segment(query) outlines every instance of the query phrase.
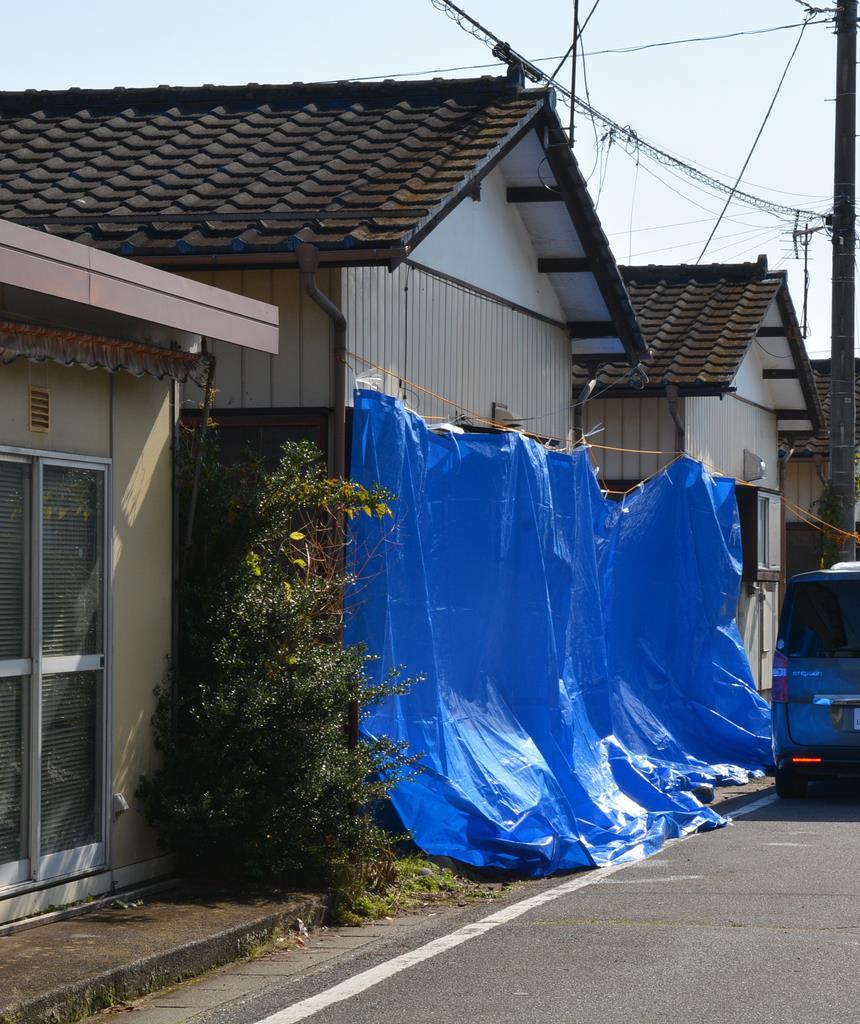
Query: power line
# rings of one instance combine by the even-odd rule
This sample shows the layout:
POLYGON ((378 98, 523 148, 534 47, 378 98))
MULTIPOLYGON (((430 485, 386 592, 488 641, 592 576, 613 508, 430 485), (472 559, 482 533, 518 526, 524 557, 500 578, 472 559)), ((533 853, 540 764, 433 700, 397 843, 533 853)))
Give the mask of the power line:
MULTIPOLYGON (((706 173, 699 168, 676 157, 643 139, 631 128, 622 126, 584 101, 574 97, 573 102, 591 117, 606 127, 611 135, 625 139, 632 146, 634 151, 639 150, 657 163, 668 168, 675 168, 693 180, 722 195, 729 195, 749 206, 764 210, 777 216, 795 218, 799 216, 818 221, 823 220, 824 214, 817 211, 797 208, 775 202, 736 188, 706 173)), ((570 99, 569 93, 558 86, 556 87, 570 99)))
POLYGON ((594 14, 601 0, 595 0, 595 1, 589 13, 586 17, 580 28, 580 32, 584 32, 584 31, 594 14))
MULTIPOLYGON (((744 240, 740 243, 745 245, 754 238, 773 235, 778 235, 782 233, 782 228, 774 228, 772 221, 771 224, 766 226, 760 225, 739 231, 721 235, 717 241, 733 239, 720 248, 729 248, 738 244, 738 240, 744 240)), ((629 257, 627 261, 658 253, 687 248, 692 248, 701 244, 699 240, 694 239, 689 241, 638 252, 629 257)), ((715 252, 722 251, 718 247, 715 252)))
MULTIPOLYGON (((574 51, 578 41, 581 47, 581 36, 596 10, 601 0, 596 0, 585 20, 580 27, 577 16, 577 4, 574 5, 574 40, 563 56, 559 58, 544 58, 540 60, 553 59, 559 59, 559 63, 555 70, 549 78, 550 82, 554 81, 560 70, 569 57, 573 55, 575 61, 575 56, 574 51)), ((586 54, 582 54, 583 58, 586 54)))
MULTIPOLYGON (((679 227, 709 223, 713 217, 708 217, 665 224, 646 226, 633 229, 633 233, 638 234, 644 232, 662 231, 679 227)), ((728 217, 724 220, 752 229, 755 227, 764 227, 767 225, 754 225, 737 219, 733 217, 728 217)), ((607 237, 612 237, 629 234, 627 229, 610 232, 606 232, 607 237)))
POLYGON ((776 89, 757 133, 733 187, 696 262, 697 266, 700 263, 732 200, 735 190, 740 183, 761 138, 779 95, 791 65, 798 50, 807 26, 807 22, 804 22, 778 83, 776 89))
MULTIPOLYGON (((642 169, 659 183, 674 194, 686 202, 707 213, 712 217, 716 215, 717 211, 709 208, 675 187, 658 174, 651 168, 644 164, 641 164, 642 169)), ((684 185, 690 184, 686 178, 682 178, 680 174, 669 167, 662 167, 667 173, 684 185)))
MULTIPOLYGON (((599 0, 596 0, 584 24, 577 35, 580 52, 583 82, 587 101, 590 106, 590 91, 589 87, 588 76, 582 31, 591 19, 597 8, 599 0)), ((591 118, 592 126, 596 145, 599 145, 599 135, 594 118, 591 118)), ((570 104, 571 118, 571 127, 573 122, 574 105, 570 104)), ((570 142, 572 149, 573 145, 572 131, 570 142)), ((607 154, 607 165, 608 163, 608 152, 607 154)))
POLYGON ((754 30, 747 30, 708 36, 682 38, 624 47, 590 51, 587 56, 593 56, 615 54, 627 54, 677 45, 731 39, 746 36, 752 36, 772 33, 802 27, 809 24, 822 24, 829 23, 831 19, 823 18, 804 22, 787 24, 754 30))
MULTIPOLYGON (((556 83, 555 89, 595 121, 599 121, 607 130, 611 141, 616 138, 625 139, 636 152, 643 153, 659 164, 677 169, 694 180, 720 194, 731 196, 741 202, 781 217, 800 217, 820 221, 824 215, 816 211, 800 209, 777 203, 738 189, 706 173, 699 168, 678 158, 643 139, 633 128, 621 125, 585 101, 571 95, 567 89, 556 83)), ((535 82, 546 83, 549 76, 539 68, 505 43, 450 0, 431 0, 433 6, 442 11, 464 30, 490 47, 493 54, 511 65, 519 66, 526 77, 535 82)))
MULTIPOLYGON (((815 200, 809 205, 822 207, 818 212, 820 217, 829 212, 832 202, 832 195, 805 193, 777 188, 763 184, 746 181, 746 185, 759 191, 770 192, 779 195, 789 196, 797 200, 815 200)), ((699 169, 709 171, 715 176, 728 177, 728 173, 720 169, 713 167, 702 162, 695 164, 699 169)), ((678 151, 665 147, 668 154, 683 162, 690 163, 691 161, 678 151)), ((565 97, 561 97, 560 101, 563 106, 569 107, 569 100, 565 97)))
MULTIPOLYGON (((801 27, 805 23, 799 22, 759 29, 741 31, 714 35, 667 40, 624 47, 588 51, 581 56, 622 55, 677 45, 714 41, 767 34, 801 27)), ((392 73, 382 73, 358 77, 351 77, 348 81, 359 82, 437 75, 461 71, 482 70, 504 67, 507 62, 501 60, 492 62, 392 73)), ((560 62, 557 68, 549 77, 554 80, 564 63, 571 55, 572 47, 568 47, 564 54, 547 56, 533 59, 532 63, 539 64, 552 61, 560 62)), ((806 23, 812 25, 829 23, 831 19, 816 19, 806 23)))

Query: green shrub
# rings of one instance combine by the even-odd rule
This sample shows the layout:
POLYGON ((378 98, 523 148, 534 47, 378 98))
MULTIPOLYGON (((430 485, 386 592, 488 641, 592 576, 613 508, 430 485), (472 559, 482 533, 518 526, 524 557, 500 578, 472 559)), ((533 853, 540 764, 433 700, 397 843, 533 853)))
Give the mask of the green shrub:
MULTIPOLYGON (((367 683, 365 650, 342 645, 341 591, 349 580, 342 568, 344 521, 356 515, 390 516, 388 493, 326 476, 318 449, 306 442, 285 445, 282 462, 272 474, 251 459, 228 469, 219 464, 217 438, 211 431, 203 443, 199 493, 192 545, 182 558, 178 666, 160 692, 153 728, 164 764, 139 785, 149 818, 186 873, 280 883, 341 883, 391 842, 366 811, 409 771, 414 758, 385 738, 348 747, 345 725, 350 700, 367 706, 408 685, 393 679, 378 687, 367 683)), ((187 508, 198 441, 185 433, 177 464, 183 508, 187 508)))
MULTIPOLYGON (((841 521, 841 506, 833 490, 832 481, 828 479, 823 483, 821 495, 813 504, 816 514, 823 522, 821 533, 821 568, 829 568, 840 560, 843 537, 838 525, 841 521)), ((855 457, 855 500, 860 500, 860 452, 855 457)))

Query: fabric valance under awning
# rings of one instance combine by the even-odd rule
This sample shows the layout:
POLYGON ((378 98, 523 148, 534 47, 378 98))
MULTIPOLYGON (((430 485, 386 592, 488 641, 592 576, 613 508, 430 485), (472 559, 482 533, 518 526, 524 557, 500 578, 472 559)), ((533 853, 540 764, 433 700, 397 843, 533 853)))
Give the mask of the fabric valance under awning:
POLYGON ((196 354, 142 343, 116 339, 55 327, 0 320, 0 363, 9 363, 21 357, 38 362, 51 361, 62 364, 105 369, 111 372, 124 371, 137 376, 150 375, 159 379, 170 378, 180 381, 192 380, 205 387, 210 357, 204 354, 196 354))

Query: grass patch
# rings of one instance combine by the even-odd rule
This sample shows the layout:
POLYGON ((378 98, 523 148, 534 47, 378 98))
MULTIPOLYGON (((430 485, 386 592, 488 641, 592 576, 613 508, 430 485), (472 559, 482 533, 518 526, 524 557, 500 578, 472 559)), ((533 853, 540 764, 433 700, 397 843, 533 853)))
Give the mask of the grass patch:
POLYGON ((342 898, 336 912, 336 921, 341 924, 356 925, 372 920, 394 916, 399 913, 427 907, 437 903, 455 902, 459 904, 497 898, 511 887, 511 883, 483 883, 463 876, 420 855, 411 854, 398 857, 392 855, 381 862, 363 866, 353 878, 351 885, 344 886, 342 898))

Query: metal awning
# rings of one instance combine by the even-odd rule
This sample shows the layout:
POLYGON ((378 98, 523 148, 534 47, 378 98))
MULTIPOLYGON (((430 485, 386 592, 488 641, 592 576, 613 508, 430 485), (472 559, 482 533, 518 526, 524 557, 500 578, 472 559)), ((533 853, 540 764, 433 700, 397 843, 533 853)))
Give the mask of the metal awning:
POLYGON ((159 379, 170 378, 182 382, 190 380, 205 388, 210 356, 163 348, 153 345, 111 338, 50 326, 42 326, 11 321, 0 321, 0 363, 9 363, 21 357, 37 362, 51 361, 66 365, 79 365, 90 369, 101 368, 111 372, 124 371, 137 376, 149 375, 159 379))

